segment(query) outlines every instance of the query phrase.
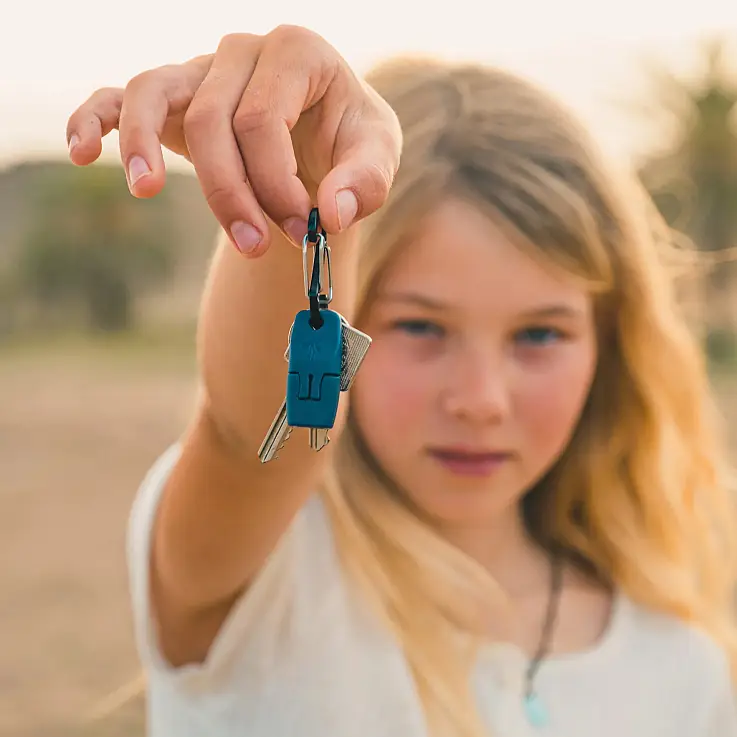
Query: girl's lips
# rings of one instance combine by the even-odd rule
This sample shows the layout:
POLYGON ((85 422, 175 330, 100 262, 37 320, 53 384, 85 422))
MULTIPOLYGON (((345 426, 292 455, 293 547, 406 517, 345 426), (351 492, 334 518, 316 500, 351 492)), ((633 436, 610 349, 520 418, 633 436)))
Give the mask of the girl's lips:
POLYGON ((480 477, 489 476, 511 459, 512 454, 508 452, 496 451, 471 451, 460 449, 432 449, 429 454, 447 470, 457 475, 480 477))

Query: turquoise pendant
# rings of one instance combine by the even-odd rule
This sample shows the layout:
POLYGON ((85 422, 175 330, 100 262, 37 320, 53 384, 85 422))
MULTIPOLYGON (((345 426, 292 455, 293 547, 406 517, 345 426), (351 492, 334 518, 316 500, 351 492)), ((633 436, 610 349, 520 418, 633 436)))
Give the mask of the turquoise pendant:
POLYGON ((547 710, 536 693, 532 692, 525 696, 524 701, 524 709, 528 720, 533 727, 540 728, 547 726, 549 722, 549 718, 547 710))

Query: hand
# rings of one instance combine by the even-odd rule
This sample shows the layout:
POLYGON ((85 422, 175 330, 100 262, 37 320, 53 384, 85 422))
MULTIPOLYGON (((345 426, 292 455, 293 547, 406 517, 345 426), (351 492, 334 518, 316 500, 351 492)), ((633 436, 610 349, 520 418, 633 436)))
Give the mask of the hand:
POLYGON ((67 129, 71 160, 78 165, 92 164, 101 154, 101 138, 119 128, 120 151, 132 194, 150 198, 160 192, 166 179, 161 145, 190 160, 212 212, 239 249, 250 256, 261 256, 269 246, 268 217, 299 245, 306 231, 306 220, 314 199, 320 210, 321 223, 328 233, 338 233, 384 204, 398 167, 402 141, 399 123, 389 105, 367 85, 357 78, 336 50, 318 35, 302 28, 286 26, 264 35, 236 34, 223 37, 216 53, 143 72, 132 79, 124 89, 108 88, 98 90, 70 116, 67 129))

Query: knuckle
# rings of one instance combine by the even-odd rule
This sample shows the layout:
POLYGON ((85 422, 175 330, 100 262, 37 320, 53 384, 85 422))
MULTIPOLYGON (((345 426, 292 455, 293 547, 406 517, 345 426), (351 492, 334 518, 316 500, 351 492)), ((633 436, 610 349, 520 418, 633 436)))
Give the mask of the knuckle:
POLYGON ((145 70, 137 74, 129 80, 126 86, 126 93, 137 93, 158 88, 165 94, 172 84, 178 83, 182 76, 181 72, 183 64, 167 64, 158 67, 145 70))
POLYGON ((103 87, 98 89, 92 94, 92 98, 96 100, 105 100, 119 96, 121 94, 121 90, 119 88, 107 87, 103 87))
POLYGON ((187 72, 188 67, 184 64, 170 64, 159 68, 159 83, 161 94, 167 98, 172 106, 179 108, 188 104, 194 96, 196 89, 192 82, 191 76, 187 72))
POLYGON ((175 87, 179 85, 183 77, 184 64, 168 64, 151 71, 156 73, 150 79, 155 79, 158 84, 165 88, 175 87))
POLYGON ((260 38, 256 34, 244 33, 230 33, 223 36, 219 42, 217 52, 226 52, 244 45, 252 45, 260 38))
POLYGON ((186 111, 183 118, 182 124, 185 135, 195 134, 208 129, 212 126, 216 118, 216 112, 214 106, 207 102, 194 102, 186 111))
POLYGON ((273 121, 274 113, 270 107, 262 102, 251 99, 243 103, 237 110, 233 118, 233 127, 237 134, 246 134, 262 128, 268 125, 273 121))
POLYGON ((105 110, 112 108, 119 107, 122 101, 123 95, 123 90, 117 88, 105 87, 96 90, 90 97, 87 102, 83 107, 87 109, 91 108, 95 110, 105 110))
POLYGON ((91 122, 99 121, 104 129, 106 125, 113 125, 119 120, 123 97, 123 90, 116 88, 100 88, 93 93, 75 112, 72 117, 75 125, 87 125, 91 122))
POLYGON ((366 196, 368 203, 372 206, 377 207, 386 200, 392 185, 393 179, 393 175, 387 168, 376 163, 371 163, 366 170, 366 183, 367 187, 366 196))
POLYGON ((332 61, 338 56, 334 48, 321 36, 308 28, 286 24, 282 24, 276 27, 267 37, 275 44, 281 47, 292 49, 298 47, 309 50, 315 61, 319 60, 323 65, 332 61))
POLYGON ((136 92, 149 86, 155 83, 160 71, 156 69, 149 69, 137 74, 129 80, 126 86, 126 92, 136 92))
POLYGON ((235 192, 233 188, 223 184, 213 184, 204 188, 204 195, 208 205, 217 216, 227 219, 226 215, 234 209, 235 192))
POLYGON ((268 34, 273 39, 283 43, 290 42, 304 42, 308 40, 312 40, 316 34, 303 27, 290 24, 280 24, 268 34))

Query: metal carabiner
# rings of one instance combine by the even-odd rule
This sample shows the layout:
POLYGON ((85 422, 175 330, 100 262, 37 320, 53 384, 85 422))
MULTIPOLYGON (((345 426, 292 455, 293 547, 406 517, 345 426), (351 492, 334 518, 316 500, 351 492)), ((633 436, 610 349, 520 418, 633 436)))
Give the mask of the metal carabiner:
POLYGON ((305 296, 309 298, 318 298, 322 306, 326 307, 332 300, 333 292, 333 282, 331 264, 330 250, 325 237, 322 233, 318 233, 316 242, 311 244, 306 235, 303 241, 302 251, 303 255, 303 269, 305 296), (314 256, 312 264, 308 265, 308 253, 310 245, 314 246, 314 256), (327 286, 327 293, 324 291, 327 286))
POLYGON ((308 231, 303 240, 302 249, 305 296, 309 298, 311 315, 310 322, 313 328, 318 329, 322 327, 323 321, 320 311, 327 308, 332 300, 333 292, 333 282, 330 253, 330 249, 327 243, 325 231, 320 227, 318 210, 314 207, 310 213, 308 224, 308 231), (314 258, 310 268, 307 256, 310 245, 314 245, 314 258))

